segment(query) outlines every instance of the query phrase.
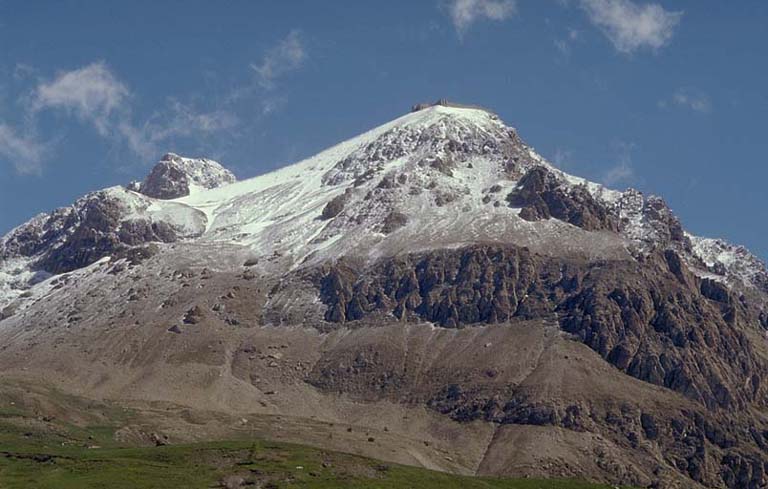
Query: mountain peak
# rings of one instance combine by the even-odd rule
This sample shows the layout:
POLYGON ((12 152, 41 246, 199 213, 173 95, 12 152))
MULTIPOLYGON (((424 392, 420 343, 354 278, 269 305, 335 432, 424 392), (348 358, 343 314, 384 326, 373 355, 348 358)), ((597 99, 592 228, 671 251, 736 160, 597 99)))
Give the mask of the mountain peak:
POLYGON ((186 158, 173 153, 166 153, 137 188, 139 192, 150 197, 167 200, 187 196, 196 189, 212 189, 235 182, 236 178, 231 172, 215 161, 207 159, 186 158))
POLYGON ((410 112, 417 112, 434 107, 444 107, 464 109, 479 110, 493 114, 493 112, 483 107, 477 105, 456 103, 444 98, 442 98, 432 103, 418 103, 413 105, 410 112))
POLYGON ((531 159, 528 148, 519 138, 514 129, 506 126, 496 114, 478 107, 456 104, 441 100, 433 104, 418 104, 407 114, 348 141, 347 147, 352 147, 323 178, 324 184, 335 185, 347 181, 372 178, 393 164, 409 167, 441 166, 447 171, 461 163, 468 163, 470 159, 481 157, 493 165, 505 165, 511 162, 531 159))

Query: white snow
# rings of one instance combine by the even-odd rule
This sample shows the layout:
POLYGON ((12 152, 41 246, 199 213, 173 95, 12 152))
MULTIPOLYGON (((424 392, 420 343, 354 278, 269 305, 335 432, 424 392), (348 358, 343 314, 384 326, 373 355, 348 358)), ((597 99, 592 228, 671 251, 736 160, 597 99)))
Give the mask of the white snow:
POLYGON ((426 192, 421 196, 404 195, 377 208, 370 206, 364 199, 364 195, 373 189, 383 176, 407 170, 409 184, 428 184, 428 179, 438 180, 440 189, 452 194, 475 195, 477 202, 462 198, 477 211, 481 191, 500 180, 501 172, 491 170, 487 162, 477 165, 476 172, 460 167, 451 178, 428 171, 414 171, 420 156, 441 157, 441 151, 419 153, 419 146, 424 144, 422 135, 429 130, 429 140, 440 140, 470 132, 489 138, 498 137, 506 128, 495 116, 482 110, 436 106, 406 115, 333 147, 303 161, 267 174, 212 190, 198 192, 175 200, 205 213, 209 223, 203 239, 234 242, 250 246, 259 254, 289 253, 299 260, 311 254, 317 257, 340 253, 363 243, 373 246, 384 238, 375 228, 398 203, 409 216, 417 216, 433 207, 426 192), (367 211, 366 226, 352 226, 356 232, 344 232, 350 229, 333 229, 336 224, 318 219, 326 202, 348 190, 356 195, 350 198, 367 211), (354 179, 373 169, 378 176, 360 187, 354 187, 354 179), (404 149, 403 156, 387 159, 387 151, 404 149), (313 240, 323 237, 320 243, 312 244, 313 240), (333 238, 333 247, 327 241, 333 238))
POLYGON ((692 244, 693 256, 701 261, 706 268, 705 272, 726 282, 736 279, 744 284, 760 287, 768 286, 768 273, 764 262, 752 254, 742 246, 733 245, 719 239, 705 238, 686 234, 692 244))

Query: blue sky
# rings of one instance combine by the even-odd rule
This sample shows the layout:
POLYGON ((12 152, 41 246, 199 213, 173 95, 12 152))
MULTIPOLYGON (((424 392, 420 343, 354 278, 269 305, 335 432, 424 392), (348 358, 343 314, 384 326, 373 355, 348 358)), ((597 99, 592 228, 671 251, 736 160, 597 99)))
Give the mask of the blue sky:
POLYGON ((631 186, 663 196, 693 233, 726 238, 767 258, 768 174, 768 2, 597 0, 439 0, 372 2, 348 1, 227 1, 35 2, 0 0, 0 234, 40 212, 67 204, 88 191, 140 179, 165 151, 215 158, 244 179, 297 160, 407 112, 413 103, 444 98, 491 107, 543 155, 569 172, 620 188, 631 186))

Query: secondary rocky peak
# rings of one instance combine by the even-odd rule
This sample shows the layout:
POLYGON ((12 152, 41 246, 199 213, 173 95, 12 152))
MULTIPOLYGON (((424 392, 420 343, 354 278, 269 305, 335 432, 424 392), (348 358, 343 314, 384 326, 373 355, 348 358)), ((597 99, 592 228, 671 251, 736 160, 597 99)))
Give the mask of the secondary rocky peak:
POLYGON ((132 188, 150 197, 161 199, 173 199, 189 195, 195 188, 210 189, 236 182, 236 178, 231 172, 215 161, 207 159, 196 159, 183 157, 173 153, 167 153, 160 160, 141 184, 132 188))

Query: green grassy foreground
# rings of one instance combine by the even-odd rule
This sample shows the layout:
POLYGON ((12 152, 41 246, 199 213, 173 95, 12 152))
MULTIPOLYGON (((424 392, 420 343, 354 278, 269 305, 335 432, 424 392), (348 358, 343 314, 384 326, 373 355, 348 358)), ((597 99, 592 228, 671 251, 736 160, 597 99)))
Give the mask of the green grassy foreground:
POLYGON ((252 442, 227 442, 148 448, 62 448, 38 449, 20 446, 0 450, 0 487, 7 489, 28 489, 32 488, 73 489, 102 488, 119 489, 241 487, 286 488, 358 488, 481 489, 597 489, 605 486, 569 481, 508 480, 462 477, 411 467, 388 464, 350 455, 327 452, 303 446, 256 441, 252 442))
POLYGON ((150 447, 127 446, 115 441, 115 429, 130 420, 135 414, 120 407, 97 404, 53 391, 32 392, 0 385, 0 489, 156 489, 257 488, 269 489, 290 488, 322 489, 327 488, 382 489, 397 488, 432 489, 600 489, 608 486, 565 480, 517 480, 465 477, 378 461, 357 456, 287 443, 275 443, 262 440, 244 440, 150 447), (79 413, 85 417, 76 422, 42 415, 42 403, 53 403, 56 412, 79 413), (33 401, 28 400, 32 394, 36 394, 33 401))

